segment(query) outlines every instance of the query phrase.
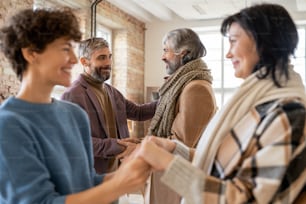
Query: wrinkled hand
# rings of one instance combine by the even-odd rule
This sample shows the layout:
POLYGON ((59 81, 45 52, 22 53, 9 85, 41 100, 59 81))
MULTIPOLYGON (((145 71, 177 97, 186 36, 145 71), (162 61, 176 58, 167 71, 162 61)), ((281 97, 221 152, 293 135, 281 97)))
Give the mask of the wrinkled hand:
MULTIPOLYGON (((125 150, 121 153, 116 156, 116 158, 122 160, 124 159, 132 153, 136 147, 137 143, 131 142, 127 140, 123 139, 121 140, 117 140, 117 143, 125 147, 125 150)), ((132 138, 125 138, 128 139, 134 139, 132 138)))

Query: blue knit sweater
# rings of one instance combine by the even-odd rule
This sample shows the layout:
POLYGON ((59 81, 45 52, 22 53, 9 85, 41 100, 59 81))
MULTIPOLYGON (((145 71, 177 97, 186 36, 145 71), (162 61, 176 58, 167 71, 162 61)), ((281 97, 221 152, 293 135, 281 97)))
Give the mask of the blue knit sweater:
POLYGON ((77 106, 67 102, 59 101, 54 99, 51 104, 38 104, 30 103, 11 97, 4 102, 0 107, 0 204, 60 204, 65 203, 66 195, 84 190, 94 186, 102 182, 103 176, 97 175, 93 167, 92 143, 91 142, 89 123, 87 115, 82 109, 77 106))

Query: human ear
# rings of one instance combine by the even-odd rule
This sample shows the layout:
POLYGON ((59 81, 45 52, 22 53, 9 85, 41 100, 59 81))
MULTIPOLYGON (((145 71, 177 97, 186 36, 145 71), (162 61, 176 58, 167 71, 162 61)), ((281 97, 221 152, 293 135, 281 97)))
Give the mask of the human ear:
POLYGON ((81 57, 80 59, 80 63, 84 66, 86 66, 84 67, 88 66, 88 59, 85 57, 81 57))
POLYGON ((181 53, 182 59, 183 64, 184 64, 188 63, 191 59, 191 57, 189 55, 190 51, 185 50, 181 53))
POLYGON ((36 58, 36 53, 32 50, 34 49, 26 48, 21 48, 21 51, 24 58, 29 64, 33 64, 34 63, 36 58))

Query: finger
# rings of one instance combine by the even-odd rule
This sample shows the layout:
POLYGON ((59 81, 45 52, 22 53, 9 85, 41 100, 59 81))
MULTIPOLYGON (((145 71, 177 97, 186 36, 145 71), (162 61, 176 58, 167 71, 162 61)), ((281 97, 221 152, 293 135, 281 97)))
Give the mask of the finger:
POLYGON ((126 153, 126 151, 123 151, 123 152, 117 155, 116 158, 117 159, 121 159, 125 157, 126 153))
POLYGON ((118 159, 129 156, 134 150, 136 146, 135 145, 133 146, 127 146, 124 152, 120 153, 117 157, 118 159))
POLYGON ((135 143, 137 143, 135 144, 140 143, 140 139, 136 138, 125 138, 120 140, 127 142, 135 143))
POLYGON ((151 137, 150 135, 147 139, 147 141, 149 141, 153 142, 159 146, 162 146, 163 140, 161 140, 165 138, 161 138, 153 135, 151 137))
POLYGON ((139 157, 143 159, 155 169, 158 170, 162 170, 162 169, 159 163, 165 158, 162 158, 168 154, 168 153, 153 142, 151 141, 145 141, 147 142, 143 142, 137 155, 138 159, 139 157))
POLYGON ((121 140, 120 138, 119 140, 118 138, 117 143, 126 147, 126 145, 127 147, 129 143, 121 140))
POLYGON ((130 141, 137 144, 141 142, 141 140, 137 138, 130 138, 130 141))
POLYGON ((150 139, 155 136, 149 135, 148 135, 144 137, 142 141, 145 141, 152 140, 150 139))
POLYGON ((131 158, 137 158, 138 156, 138 151, 140 151, 140 145, 136 145, 136 146, 132 152, 130 153, 128 157, 131 158))

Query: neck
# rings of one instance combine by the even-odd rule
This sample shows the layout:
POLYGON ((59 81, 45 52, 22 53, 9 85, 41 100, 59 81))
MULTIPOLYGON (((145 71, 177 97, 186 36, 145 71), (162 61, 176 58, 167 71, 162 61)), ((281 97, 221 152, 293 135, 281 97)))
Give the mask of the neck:
POLYGON ((16 97, 17 98, 30 102, 35 103, 50 103, 52 102, 51 93, 53 89, 53 86, 47 87, 40 84, 34 83, 36 82, 27 78, 23 78, 20 89, 16 97))

